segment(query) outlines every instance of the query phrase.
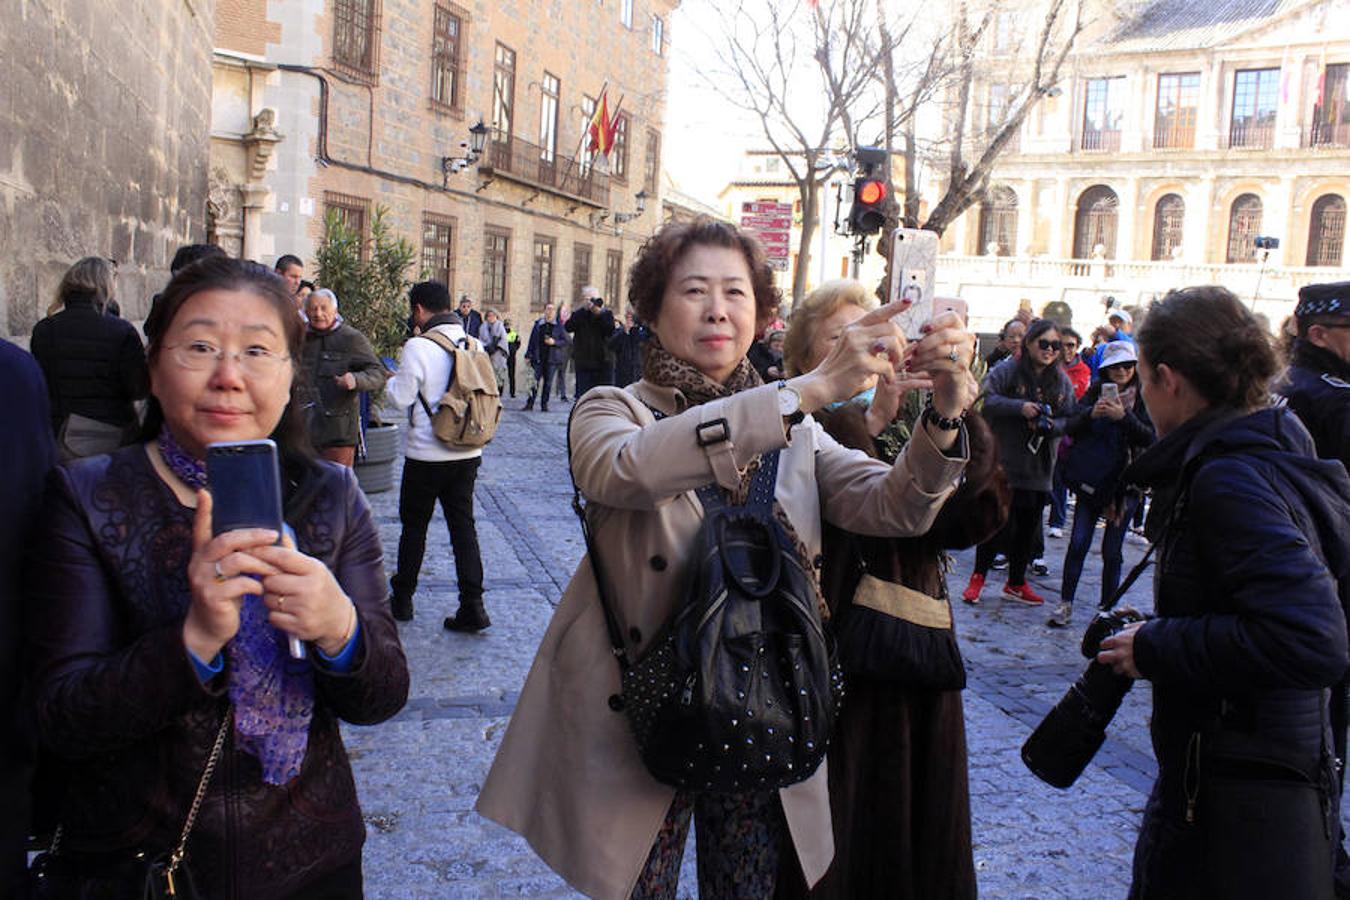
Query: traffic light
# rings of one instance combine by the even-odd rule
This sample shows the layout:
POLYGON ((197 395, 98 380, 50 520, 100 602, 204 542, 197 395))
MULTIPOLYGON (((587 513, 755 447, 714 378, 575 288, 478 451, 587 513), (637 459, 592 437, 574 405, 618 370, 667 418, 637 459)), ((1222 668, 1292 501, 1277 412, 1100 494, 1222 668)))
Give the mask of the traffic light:
POLYGON ((884 181, 873 177, 861 177, 854 182, 853 202, 849 215, 849 231, 856 235, 867 235, 879 233, 885 221, 885 215, 882 208, 886 195, 886 186, 884 181))

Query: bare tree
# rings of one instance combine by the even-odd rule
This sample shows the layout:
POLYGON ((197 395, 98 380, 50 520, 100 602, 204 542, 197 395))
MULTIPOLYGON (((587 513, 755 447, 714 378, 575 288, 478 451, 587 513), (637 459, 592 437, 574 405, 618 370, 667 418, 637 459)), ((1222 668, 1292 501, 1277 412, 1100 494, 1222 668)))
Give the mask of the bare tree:
POLYGON ((794 305, 804 296, 815 229, 820 226, 821 187, 840 166, 836 145, 851 129, 851 116, 866 115, 866 93, 872 77, 866 43, 855 39, 865 26, 863 4, 857 0, 741 0, 733 5, 708 3, 715 25, 705 33, 720 63, 717 69, 703 72, 706 84, 730 104, 754 116, 770 148, 778 155, 798 190, 801 206, 801 227, 792 292, 794 305))
POLYGON ((1049 0, 1029 58, 1026 81, 1008 88, 1007 104, 996 121, 990 121, 982 142, 976 144, 968 133, 974 121, 972 114, 972 92, 978 78, 977 51, 981 40, 996 12, 988 9, 978 23, 973 23, 965 0, 958 6, 958 20, 953 31, 955 55, 949 91, 954 100, 948 116, 948 163, 944 193, 931 210, 922 227, 940 234, 959 216, 986 193, 994 165, 1017 135, 1033 108, 1057 86, 1064 63, 1083 29, 1082 0, 1049 0))
MULTIPOLYGON (((991 60, 1021 82, 1004 86, 1004 102, 977 125, 975 99, 989 84, 987 36, 998 24, 1000 15, 1027 17, 1036 9, 1022 0, 982 3, 975 13, 966 0, 957 0, 951 25, 940 32, 933 27, 931 10, 920 7, 905 21, 891 21, 890 14, 896 5, 878 0, 840 0, 871 14, 836 15, 837 22, 856 23, 858 30, 832 39, 859 44, 855 57, 870 59, 871 89, 849 103, 837 91, 833 99, 847 107, 840 120, 850 146, 879 145, 902 161, 903 189, 897 192, 893 167, 884 172, 888 189, 887 219, 876 248, 883 254, 896 227, 919 227, 941 233, 987 191, 992 171, 1037 103, 1056 87, 1065 61, 1083 28, 1081 0, 1048 0, 1032 41, 1021 46, 995 46, 1005 56, 991 60), (921 168, 934 164, 944 167, 943 188, 925 218, 921 168), (938 113, 945 124, 938 138, 923 142, 919 137, 919 118, 931 111, 938 113)), ((817 61, 823 68, 832 57, 818 54, 817 61)), ((826 75, 827 89, 835 81, 826 75)))

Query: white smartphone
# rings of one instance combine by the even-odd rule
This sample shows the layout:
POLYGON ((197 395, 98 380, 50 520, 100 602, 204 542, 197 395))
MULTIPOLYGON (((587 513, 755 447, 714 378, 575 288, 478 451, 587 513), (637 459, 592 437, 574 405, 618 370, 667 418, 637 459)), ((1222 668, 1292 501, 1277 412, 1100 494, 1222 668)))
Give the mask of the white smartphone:
POLYGON ((1101 399, 1111 403, 1119 403, 1119 388, 1118 384, 1112 381, 1106 381, 1102 383, 1101 395, 1101 399))
POLYGON ((891 259, 890 301, 908 299, 912 302, 908 308, 893 319, 909 338, 920 338, 922 326, 933 318, 936 267, 939 239, 935 232, 901 227, 894 232, 891 259))

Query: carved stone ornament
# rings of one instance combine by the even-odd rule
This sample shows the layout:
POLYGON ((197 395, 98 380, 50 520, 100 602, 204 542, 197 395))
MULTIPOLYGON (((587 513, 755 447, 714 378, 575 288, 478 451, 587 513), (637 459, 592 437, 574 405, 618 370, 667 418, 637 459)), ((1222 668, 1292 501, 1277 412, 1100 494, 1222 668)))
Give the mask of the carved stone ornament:
POLYGON ((248 182, 258 182, 262 180, 269 159, 276 144, 283 140, 284 136, 275 129, 276 111, 271 108, 263 108, 252 119, 252 129, 242 137, 248 159, 248 182))

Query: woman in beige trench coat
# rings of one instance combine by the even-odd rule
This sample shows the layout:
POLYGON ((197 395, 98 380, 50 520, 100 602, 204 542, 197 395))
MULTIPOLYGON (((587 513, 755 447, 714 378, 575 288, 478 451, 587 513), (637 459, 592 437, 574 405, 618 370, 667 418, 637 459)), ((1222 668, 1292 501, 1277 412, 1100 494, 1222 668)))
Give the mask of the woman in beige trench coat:
MULTIPOLYGON (((853 532, 898 536, 924 533, 960 479, 968 457, 960 418, 976 394, 969 367, 976 343, 953 314, 930 322, 925 339, 909 344, 891 319, 903 306, 884 306, 848 328, 820 368, 788 381, 763 386, 744 356, 759 327, 773 316, 780 299, 762 252, 753 240, 726 223, 703 220, 666 226, 644 245, 630 275, 630 301, 654 335, 644 350, 643 380, 625 389, 597 388, 577 403, 569 436, 574 476, 592 508, 591 523, 611 583, 607 587, 634 658, 642 654, 679 604, 702 513, 694 489, 711 482, 737 493, 760 454, 780 450, 775 500, 810 558, 820 552, 822 517, 853 532), (932 380, 933 408, 893 466, 839 446, 808 417, 811 412, 855 395, 872 376, 892 377, 901 367, 932 380)), ((697 827, 700 895, 706 899, 770 897, 781 850, 791 847, 809 884, 819 879, 834 856, 825 764, 808 779, 778 791, 740 795, 687 795, 657 781, 644 768, 624 715, 607 702, 619 689, 619 678, 589 562, 582 561, 549 625, 477 805, 479 812, 525 836, 544 861, 581 892, 598 898, 673 897, 691 811, 697 827)))

